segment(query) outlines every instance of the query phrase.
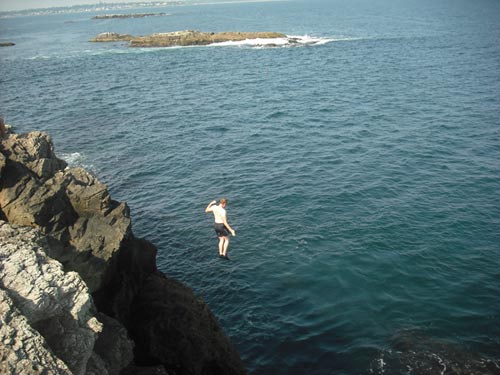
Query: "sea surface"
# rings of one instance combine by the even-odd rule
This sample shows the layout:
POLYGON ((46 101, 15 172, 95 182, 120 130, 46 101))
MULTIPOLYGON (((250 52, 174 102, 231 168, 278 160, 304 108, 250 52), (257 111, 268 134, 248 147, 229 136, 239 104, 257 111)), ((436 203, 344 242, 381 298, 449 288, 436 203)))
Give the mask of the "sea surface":
POLYGON ((126 19, 92 20, 98 12, 64 13, 0 18, 0 39, 17 45, 0 49, 0 114, 20 132, 42 129, 52 136, 58 155, 74 165, 87 167, 109 186, 112 196, 131 205, 134 233, 158 245, 158 264, 163 272, 188 284, 211 308, 253 375, 451 374, 453 363, 465 373, 500 374, 500 2, 496 0, 307 0, 238 3, 222 3, 119 10, 111 13, 166 12, 166 16, 126 19), (265 47, 245 43, 221 46, 133 49, 122 43, 98 44, 88 41, 99 33, 109 31, 138 35, 189 29, 205 31, 275 31, 321 42, 313 45, 265 47), (218 258, 212 217, 203 212, 209 201, 228 197, 228 222, 237 230, 229 249, 230 262, 218 258))

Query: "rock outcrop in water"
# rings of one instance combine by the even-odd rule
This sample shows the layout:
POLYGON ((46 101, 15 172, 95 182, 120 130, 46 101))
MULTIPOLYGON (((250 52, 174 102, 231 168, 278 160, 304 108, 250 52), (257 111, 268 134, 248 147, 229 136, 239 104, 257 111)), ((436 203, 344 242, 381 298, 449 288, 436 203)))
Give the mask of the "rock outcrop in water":
POLYGON ((34 369, 32 373, 51 373, 98 374, 139 373, 152 366, 157 373, 180 374, 245 374, 244 366, 208 307, 185 286, 167 277, 156 269, 156 249, 154 245, 133 235, 128 205, 112 200, 105 185, 81 168, 68 168, 65 162, 56 157, 50 137, 40 131, 24 134, 10 134, 0 144, 0 236, 1 245, 0 288, 0 339, 1 373, 22 373, 23 366, 34 369))
POLYGON ((421 375, 435 374, 466 375, 500 375, 500 366, 493 360, 469 351, 457 344, 435 339, 418 330, 403 330, 394 335, 389 342, 390 349, 381 353, 378 359, 373 362, 370 374, 398 374, 421 375))
POLYGON ((207 45, 215 43, 219 43, 233 41, 241 41, 249 39, 260 39, 287 38, 285 34, 274 32, 222 32, 218 33, 197 31, 193 30, 180 31, 163 33, 157 33, 147 36, 133 36, 126 34, 121 34, 108 32, 99 34, 90 41, 94 42, 106 42, 129 41, 131 47, 161 47, 184 46, 207 45))
POLYGON ((162 12, 163 13, 144 13, 122 14, 109 14, 97 15, 91 18, 96 20, 105 19, 119 19, 136 18, 140 18, 156 16, 164 16, 167 14, 162 12))

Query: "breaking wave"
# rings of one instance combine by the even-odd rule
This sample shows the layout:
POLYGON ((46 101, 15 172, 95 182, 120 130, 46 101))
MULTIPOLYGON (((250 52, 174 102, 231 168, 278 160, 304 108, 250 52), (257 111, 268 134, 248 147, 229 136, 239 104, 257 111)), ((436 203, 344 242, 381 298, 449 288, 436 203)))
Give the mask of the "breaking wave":
POLYGON ((185 46, 131 48, 125 43, 121 43, 121 45, 113 44, 112 48, 86 49, 61 52, 57 51, 51 53, 39 54, 25 57, 26 60, 37 60, 68 59, 79 58, 86 55, 89 56, 131 54, 156 53, 162 50, 167 50, 171 51, 176 49, 218 47, 239 47, 260 48, 293 47, 318 46, 333 42, 342 42, 362 40, 367 38, 341 37, 317 37, 306 35, 301 36, 287 35, 286 37, 280 38, 264 38, 248 39, 240 41, 232 41, 209 44, 205 46, 201 45, 185 46))
POLYGON ((92 173, 95 173, 95 167, 88 159, 85 155, 78 152, 73 152, 69 153, 59 153, 59 157, 65 161, 66 162, 67 162, 69 167, 79 167, 84 168, 88 171, 92 173))
POLYGON ((287 35, 286 37, 280 38, 262 38, 248 39, 241 41, 230 41, 210 44, 210 46, 226 46, 249 47, 295 47, 313 45, 320 45, 339 40, 344 40, 346 39, 341 39, 321 37, 314 37, 306 35, 302 36, 297 36, 287 35))

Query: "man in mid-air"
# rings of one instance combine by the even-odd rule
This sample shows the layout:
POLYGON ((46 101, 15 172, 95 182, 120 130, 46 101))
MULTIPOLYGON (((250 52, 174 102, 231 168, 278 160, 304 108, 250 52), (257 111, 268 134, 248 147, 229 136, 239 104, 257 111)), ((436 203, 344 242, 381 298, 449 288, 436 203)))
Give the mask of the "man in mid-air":
POLYGON ((235 237, 235 232, 227 222, 226 212, 225 208, 227 204, 227 199, 222 198, 219 205, 216 205, 217 202, 215 200, 209 203, 205 210, 205 213, 211 212, 214 214, 215 224, 214 228, 217 235, 219 239, 219 256, 226 259, 230 259, 227 256, 227 251, 229 244, 229 232, 235 237))

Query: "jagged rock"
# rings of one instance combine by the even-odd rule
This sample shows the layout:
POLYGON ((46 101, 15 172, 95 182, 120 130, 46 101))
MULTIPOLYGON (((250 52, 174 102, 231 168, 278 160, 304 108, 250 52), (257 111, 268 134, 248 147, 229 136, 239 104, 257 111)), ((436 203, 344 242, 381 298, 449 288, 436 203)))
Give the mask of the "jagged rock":
POLYGON ((105 185, 101 183, 93 176, 81 168, 73 168, 71 172, 72 179, 67 187, 67 191, 72 207, 79 216, 86 218, 91 217, 98 213, 106 214, 111 204, 111 199, 108 191, 105 185))
POLYGON ((54 354, 40 333, 31 327, 27 318, 20 313, 6 291, 0 288, 0 374, 27 374, 38 375, 49 374, 72 375, 72 373, 66 364, 54 354))
POLYGON ((90 41, 95 42, 114 42, 125 41, 129 41, 134 37, 128 34, 121 34, 113 32, 105 32, 99 34, 94 38, 90 41))
POLYGON ((61 173, 45 182, 32 174, 27 172, 27 168, 19 163, 7 161, 3 176, 4 186, 0 192, 0 208, 9 221, 19 225, 34 226, 47 233, 51 232, 58 238, 62 237, 67 231, 67 225, 75 221, 77 217, 72 209, 66 196, 64 186, 59 181, 63 175, 61 173))
POLYGON ((133 359, 133 343, 128 336, 127 331, 123 325, 116 320, 101 313, 96 316, 103 325, 103 331, 99 336, 95 344, 94 351, 97 355, 96 360, 102 359, 108 373, 111 374, 119 374, 121 370, 129 365, 133 359))
POLYGON ((248 39, 255 39, 286 38, 285 34, 274 32, 222 32, 218 33, 208 32, 204 32, 193 30, 186 30, 164 33, 155 33, 148 36, 133 36, 126 34, 120 34, 108 32, 100 34, 91 40, 93 42, 106 42, 129 41, 131 47, 166 47, 177 46, 206 45, 216 43, 232 41, 242 41, 248 39))
POLYGON ((131 307, 146 279, 153 273, 157 272, 156 265, 156 247, 146 240, 131 237, 124 243, 119 253, 110 261, 107 276, 102 288, 98 291, 94 293, 94 299, 99 311, 116 318, 128 327, 137 323, 131 312, 131 307))
POLYGON ((46 134, 39 132, 33 132, 21 135, 11 134, 8 139, 3 141, 0 150, 7 158, 3 171, 2 188, 0 192, 0 208, 8 221, 16 224, 36 227, 59 243, 53 246, 51 256, 62 262, 67 269, 77 271, 93 292, 100 287, 108 265, 108 261, 118 250, 125 239, 131 235, 130 228, 131 224, 128 206, 124 203, 119 203, 112 200, 105 185, 101 184, 97 179, 81 168, 65 168, 67 164, 55 156, 50 138, 46 134))
POLYGON ((54 176, 61 176, 60 172, 66 167, 66 163, 55 156, 51 140, 46 134, 39 132, 34 132, 21 135, 11 134, 0 143, 0 151, 6 159, 2 174, 2 188, 0 192, 0 208, 5 216, 10 222, 37 227, 45 232, 58 232, 65 229, 68 222, 77 219, 67 203, 63 188, 54 176))
MULTIPOLYGON (((27 323, 42 335, 53 353, 64 362, 74 374, 84 374, 88 360, 91 356, 97 335, 102 329, 102 325, 94 316, 96 312, 86 285, 76 272, 64 272, 60 263, 48 257, 43 249, 49 247, 45 237, 33 228, 12 226, 2 221, 0 225, 0 241, 2 245, 0 249, 0 285, 6 292, 17 308, 26 319, 27 323)), ((18 345, 25 345, 25 350, 29 350, 30 342, 21 341, 14 344, 14 351, 18 345)), ((15 325, 12 329, 17 330, 15 325)))
POLYGON ((63 170, 68 164, 55 156, 51 139, 47 134, 40 132, 33 132, 26 134, 12 134, 6 139, 2 143, 5 155, 11 160, 24 165, 42 179, 50 177, 58 170, 63 170))
POLYGON ((189 288, 182 284, 159 273, 149 275, 140 289, 132 305, 132 310, 135 323, 129 327, 131 337, 136 341, 136 363, 161 363, 168 369, 183 369, 181 373, 194 374, 232 375, 245 374, 244 366, 237 353, 232 347, 221 329, 212 313, 204 302, 195 296, 189 288))

